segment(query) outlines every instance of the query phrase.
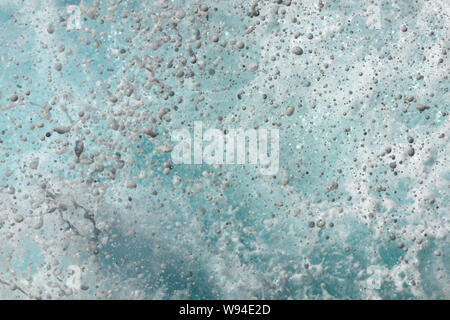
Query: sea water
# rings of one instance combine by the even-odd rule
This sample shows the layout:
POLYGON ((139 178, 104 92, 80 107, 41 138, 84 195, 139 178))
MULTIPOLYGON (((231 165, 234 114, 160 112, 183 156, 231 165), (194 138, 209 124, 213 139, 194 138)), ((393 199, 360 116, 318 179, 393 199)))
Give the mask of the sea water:
MULTIPOLYGON (((372 1, 291 0, 117 1, 0 0, 0 297, 6 299, 449 299, 449 135, 449 1, 376 0, 372 1), (275 169, 265 175, 262 162, 214 161, 173 161, 174 131, 193 132, 195 121, 224 135, 231 130, 276 130, 279 139, 264 151, 278 155, 275 169)), ((184 146, 190 151, 195 147, 193 140, 184 146)))

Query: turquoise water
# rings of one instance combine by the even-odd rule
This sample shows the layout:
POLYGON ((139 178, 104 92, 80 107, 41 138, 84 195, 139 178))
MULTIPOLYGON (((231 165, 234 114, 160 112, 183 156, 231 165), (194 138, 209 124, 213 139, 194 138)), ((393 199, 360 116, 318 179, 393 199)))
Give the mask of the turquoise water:
POLYGON ((261 1, 255 0, 161 1, 18 1, 0 0, 0 298, 9 299, 449 299, 449 134, 449 5, 447 1, 261 1), (275 175, 263 175, 258 164, 171 164, 172 132, 182 128, 192 131, 194 121, 202 121, 205 128, 279 129, 279 168, 275 175), (146 134, 151 126, 158 136, 146 134))

